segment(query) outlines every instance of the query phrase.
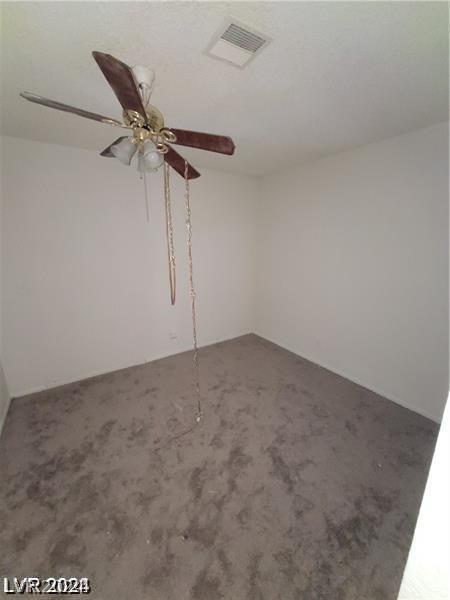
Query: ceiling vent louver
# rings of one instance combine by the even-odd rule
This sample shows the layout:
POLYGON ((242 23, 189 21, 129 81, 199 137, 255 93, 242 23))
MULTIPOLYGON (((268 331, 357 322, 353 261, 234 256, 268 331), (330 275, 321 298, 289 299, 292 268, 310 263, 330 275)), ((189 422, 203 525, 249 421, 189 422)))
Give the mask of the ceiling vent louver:
POLYGON ((262 51, 267 44, 271 41, 269 37, 252 29, 245 25, 234 20, 227 20, 226 22, 214 36, 206 50, 206 54, 213 57, 227 62, 241 68, 245 67, 249 61, 262 51))

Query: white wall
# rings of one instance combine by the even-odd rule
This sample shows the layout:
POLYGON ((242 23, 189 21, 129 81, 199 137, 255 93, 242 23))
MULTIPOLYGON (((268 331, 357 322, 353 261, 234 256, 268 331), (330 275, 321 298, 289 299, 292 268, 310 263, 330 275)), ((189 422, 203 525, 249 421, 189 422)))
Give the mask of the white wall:
POLYGON ((398 598, 400 600, 448 600, 450 596, 450 571, 448 567, 450 563, 450 411, 449 394, 441 426, 415 530, 398 598))
MULTIPOLYGON (((1 308, 2 296, 2 271, 1 267, 2 261, 2 208, 1 195, 0 198, 0 435, 9 406, 10 399, 2 364, 3 337, 2 334, 2 323, 1 318, 2 312, 1 308)), ((0 184, 3 178, 2 165, 2 147, 0 144, 0 184)))
MULTIPOLYGON (((184 212, 183 180, 172 171, 172 193, 177 257, 178 295, 176 307, 170 307, 163 202, 162 172, 149 177, 151 220, 146 222, 143 185, 134 170, 89 151, 5 137, 9 150, 3 154, 3 260, 4 272, 3 301, 4 367, 11 394, 16 395, 150 360, 190 348, 192 344, 190 310, 187 281, 184 212), (176 332, 177 340, 169 339, 170 332, 176 332)), ((191 182, 195 280, 197 285, 199 342, 205 344, 243 334, 252 330, 254 254, 254 224, 257 181, 253 178, 202 170, 202 178, 191 182)))
POLYGON ((422 503, 410 552, 399 595, 399 600, 448 600, 450 596, 450 517, 449 513, 450 499, 450 405, 447 404, 438 439, 422 503))
POLYGON ((257 333, 396 401, 436 420, 441 418, 448 388, 448 125, 440 124, 419 131, 362 147, 262 179, 262 202, 259 239, 258 311, 256 318, 257 333))
MULTIPOLYGON (((443 124, 340 154, 260 180, 210 171, 192 183, 195 277, 198 286, 199 343, 204 344, 253 331, 421 413, 440 420, 448 387, 448 257, 448 178, 447 127, 443 124)), ((161 173, 150 178, 151 222, 146 223, 142 184, 133 170, 88 151, 8 138, 8 152, 3 155, 3 366, 12 396, 171 354, 191 347, 191 328, 186 266, 183 183, 176 173, 172 175, 179 288, 176 308, 169 305, 161 173)))

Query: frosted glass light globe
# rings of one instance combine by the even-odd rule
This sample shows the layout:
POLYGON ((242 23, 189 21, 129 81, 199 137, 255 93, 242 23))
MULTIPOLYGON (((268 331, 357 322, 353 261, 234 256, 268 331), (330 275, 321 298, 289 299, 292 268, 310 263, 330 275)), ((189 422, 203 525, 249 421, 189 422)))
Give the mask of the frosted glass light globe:
POLYGON ((150 169, 155 170, 159 168, 163 163, 164 159, 162 154, 155 150, 150 152, 146 154, 144 154, 144 158, 146 166, 150 169))
POLYGON ((127 137, 111 147, 111 153, 121 162, 126 165, 130 165, 132 159, 137 150, 137 146, 133 142, 131 137, 127 137))
POLYGON ((164 161, 164 155, 157 151, 155 145, 149 141, 145 141, 142 152, 143 160, 146 170, 154 171, 161 167, 164 161))

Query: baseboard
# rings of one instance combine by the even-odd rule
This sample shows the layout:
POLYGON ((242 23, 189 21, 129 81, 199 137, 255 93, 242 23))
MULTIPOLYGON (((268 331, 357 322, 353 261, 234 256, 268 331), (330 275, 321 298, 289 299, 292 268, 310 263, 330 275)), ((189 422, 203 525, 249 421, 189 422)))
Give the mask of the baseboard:
MULTIPOLYGON (((239 333, 230 337, 222 338, 210 338, 201 343, 200 347, 203 348, 214 344, 231 340, 244 335, 253 334, 291 352, 296 355, 322 367, 403 407, 419 414, 439 424, 441 419, 430 413, 422 409, 421 410, 388 392, 364 381, 331 365, 327 364, 313 356, 305 354, 299 354, 297 350, 276 339, 262 333, 252 332, 248 331, 239 333)), ((188 351, 192 350, 192 344, 187 344, 178 348, 176 352, 163 353, 155 355, 150 358, 146 358, 139 362, 135 362, 119 364, 103 370, 80 374, 69 379, 51 382, 51 385, 34 387, 17 391, 10 395, 14 398, 18 398, 31 394, 44 391, 65 385, 78 382, 83 380, 128 368, 138 366, 188 351)))
MULTIPOLYGON (((157 354, 151 357, 147 357, 138 362, 128 362, 115 365, 102 370, 94 371, 72 376, 67 379, 57 380, 53 381, 47 385, 33 387, 15 390, 11 394, 11 400, 32 394, 45 391, 66 385, 79 382, 88 379, 129 368, 143 365, 158 360, 186 352, 192 350, 192 343, 182 345, 174 352, 157 354)), ((232 340, 245 335, 251 334, 253 332, 244 332, 224 338, 209 338, 200 344, 198 348, 203 348, 214 344, 232 340)))
POLYGON ((439 424, 442 419, 422 409, 421 410, 388 392, 370 384, 341 370, 327 364, 310 355, 303 354, 299 354, 297 350, 269 336, 259 333, 254 334, 296 355, 322 367, 342 377, 399 405, 431 420, 439 424))

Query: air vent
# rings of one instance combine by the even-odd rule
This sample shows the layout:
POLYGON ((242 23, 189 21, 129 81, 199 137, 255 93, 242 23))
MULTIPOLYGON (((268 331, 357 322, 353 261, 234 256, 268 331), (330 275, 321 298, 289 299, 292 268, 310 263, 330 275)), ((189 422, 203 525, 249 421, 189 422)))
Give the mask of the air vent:
POLYGON ((266 40, 260 36, 248 31, 232 22, 223 34, 222 34, 220 39, 224 40, 236 46, 253 54, 265 44, 266 40))
POLYGON ((205 52, 210 56, 225 61, 241 68, 247 65, 249 61, 262 51, 262 49, 269 43, 270 38, 264 34, 258 32, 247 26, 234 20, 227 20, 226 22, 215 35, 205 52))

